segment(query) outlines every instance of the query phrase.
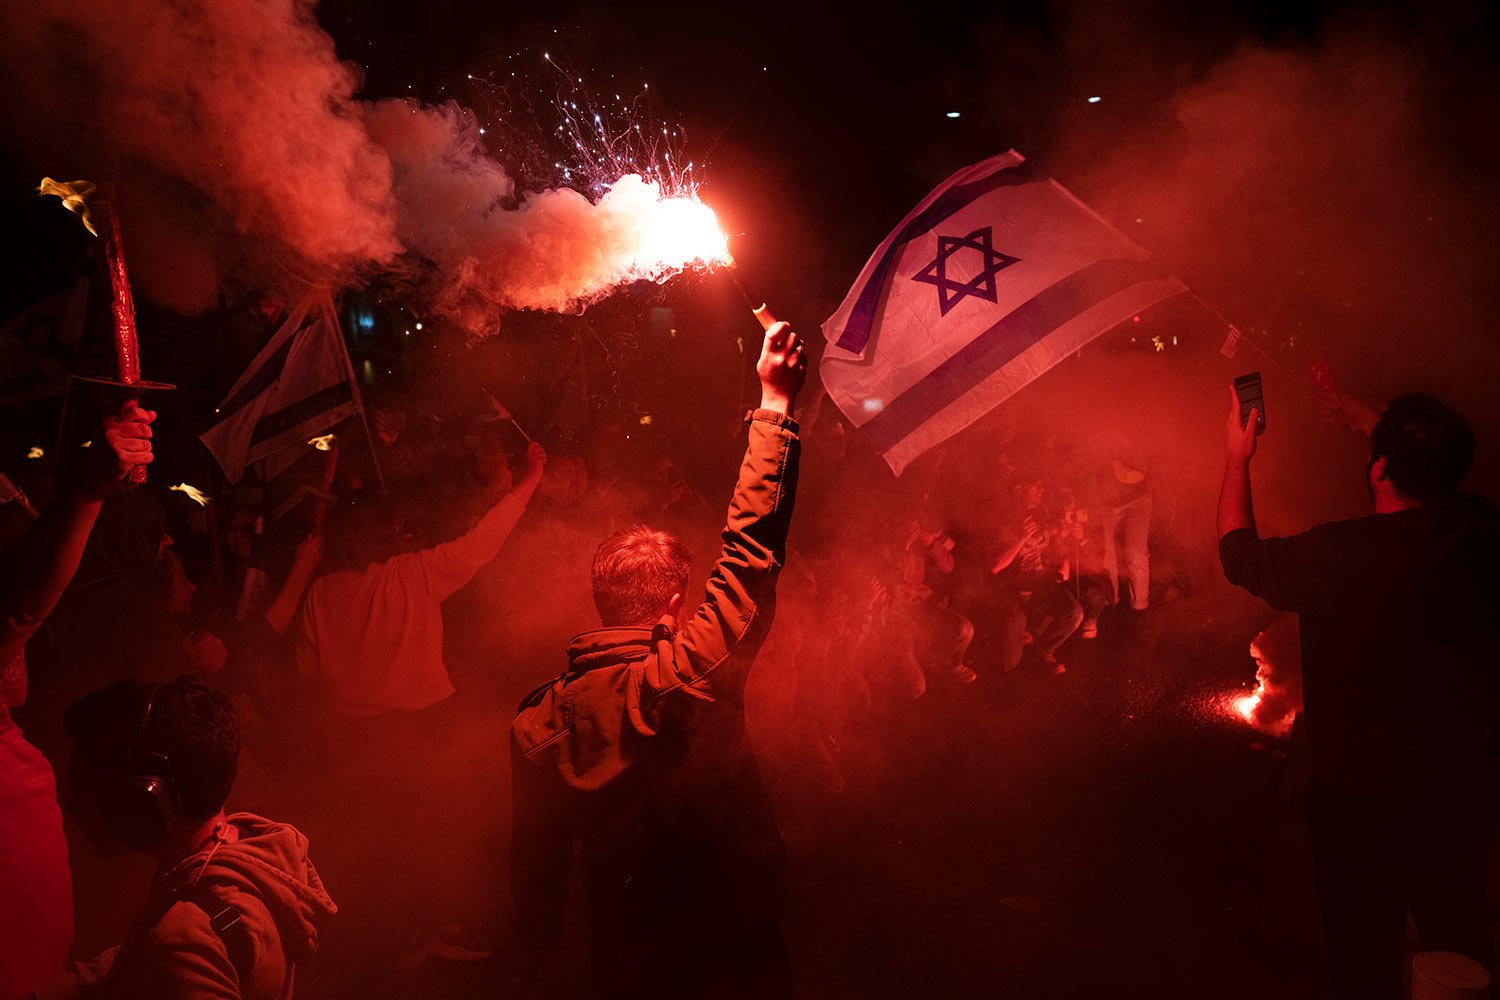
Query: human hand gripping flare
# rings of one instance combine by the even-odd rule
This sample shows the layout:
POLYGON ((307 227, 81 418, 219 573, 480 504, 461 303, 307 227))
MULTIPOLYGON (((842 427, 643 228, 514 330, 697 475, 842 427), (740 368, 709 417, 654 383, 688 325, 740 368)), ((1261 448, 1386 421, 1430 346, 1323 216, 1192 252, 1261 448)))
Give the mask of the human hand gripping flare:
POLYGON ((92 449, 81 471, 80 486, 91 498, 102 499, 137 468, 152 462, 152 423, 156 418, 156 412, 142 409, 133 400, 122 405, 119 411, 102 419, 103 447, 92 449))
POLYGON ((762 388, 761 408, 792 416, 796 398, 804 383, 807 367, 804 341, 784 322, 775 322, 766 331, 761 354, 756 369, 762 388))

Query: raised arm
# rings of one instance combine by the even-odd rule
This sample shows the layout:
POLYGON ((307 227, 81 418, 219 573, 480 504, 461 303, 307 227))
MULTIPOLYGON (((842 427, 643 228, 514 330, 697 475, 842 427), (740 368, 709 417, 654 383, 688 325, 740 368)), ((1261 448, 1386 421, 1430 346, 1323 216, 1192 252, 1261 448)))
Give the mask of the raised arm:
POLYGON ((482 516, 474 528, 462 536, 416 554, 424 572, 429 590, 436 599, 443 600, 463 587, 486 565, 496 557, 519 520, 542 478, 546 463, 546 453, 539 444, 532 442, 527 450, 527 472, 511 491, 482 516))
POLYGON ((1226 427, 1226 464, 1217 517, 1221 566, 1227 581, 1246 590, 1279 610, 1301 612, 1326 610, 1349 603, 1369 576, 1356 539, 1340 524, 1323 525, 1293 537, 1259 538, 1250 489, 1249 468, 1257 447, 1255 410, 1242 424, 1238 401, 1231 387, 1231 408, 1226 427))
POLYGON ((1258 412, 1252 408, 1247 421, 1241 422, 1238 397, 1231 385, 1230 390, 1230 411, 1226 428, 1226 462, 1217 515, 1217 529, 1220 540, 1232 532, 1248 530, 1254 536, 1256 529, 1250 486, 1249 467, 1257 447, 1257 434, 1258 412))
POLYGON ((277 635, 285 633, 300 606, 301 599, 321 562, 324 548, 323 536, 315 533, 297 544, 294 562, 282 586, 265 611, 263 617, 277 635))
POLYGON ((734 653, 747 666, 770 626, 776 580, 784 561, 798 475, 800 443, 792 414, 807 371, 802 340, 784 323, 776 323, 767 331, 757 369, 762 387, 761 406, 749 415, 749 438, 723 532, 723 550, 707 581, 705 599, 675 633, 675 677, 648 679, 658 695, 683 686, 704 697, 736 695, 743 685, 743 670, 729 677, 716 672, 734 653))
POLYGON ((139 408, 133 400, 102 421, 102 446, 92 448, 80 459, 74 475, 54 501, 0 560, 0 659, 0 666, 20 656, 26 642, 50 613, 74 575, 105 496, 134 468, 152 462, 151 424, 157 414, 139 408))
POLYGON ((1038 529, 1033 521, 1028 521, 1023 530, 1014 540, 1003 547, 997 556, 991 568, 991 574, 998 574, 1013 564, 1021 549, 1026 542, 1037 534, 1038 529))

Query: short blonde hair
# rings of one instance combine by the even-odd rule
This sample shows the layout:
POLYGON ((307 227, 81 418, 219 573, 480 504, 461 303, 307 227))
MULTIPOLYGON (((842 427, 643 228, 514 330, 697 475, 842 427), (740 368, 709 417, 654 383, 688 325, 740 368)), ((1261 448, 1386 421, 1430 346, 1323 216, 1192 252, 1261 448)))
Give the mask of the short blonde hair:
POLYGON ((601 543, 594 557, 591 574, 594 601, 605 627, 651 626, 666 613, 674 595, 685 593, 691 564, 691 553, 680 539, 668 532, 641 524, 634 524, 612 534, 601 543))

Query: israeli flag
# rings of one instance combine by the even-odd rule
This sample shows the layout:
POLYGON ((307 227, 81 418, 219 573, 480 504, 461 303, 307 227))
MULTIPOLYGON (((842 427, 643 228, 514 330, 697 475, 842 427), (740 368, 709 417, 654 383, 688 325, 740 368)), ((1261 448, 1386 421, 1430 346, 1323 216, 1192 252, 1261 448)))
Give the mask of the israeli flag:
POLYGON ((957 172, 928 195, 875 250, 840 307, 822 326, 827 348, 819 370, 826 389, 845 416, 873 443, 898 475, 921 454, 970 425, 1072 353, 1132 315, 1187 288, 1057 182, 1035 174, 1014 149, 957 172))

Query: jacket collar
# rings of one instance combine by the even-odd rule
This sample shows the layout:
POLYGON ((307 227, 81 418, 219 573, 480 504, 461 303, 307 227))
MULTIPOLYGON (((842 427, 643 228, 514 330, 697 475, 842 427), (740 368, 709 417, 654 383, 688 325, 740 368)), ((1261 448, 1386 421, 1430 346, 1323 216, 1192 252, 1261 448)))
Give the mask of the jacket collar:
POLYGON ((675 629, 675 619, 665 616, 653 626, 602 628, 584 632, 572 637, 567 648, 570 674, 578 674, 603 667, 638 661, 650 655, 656 642, 670 638, 675 629))

